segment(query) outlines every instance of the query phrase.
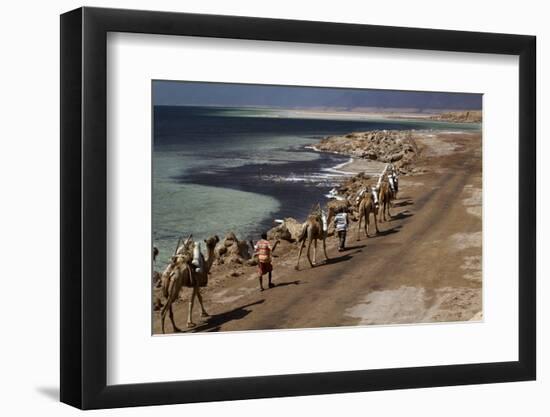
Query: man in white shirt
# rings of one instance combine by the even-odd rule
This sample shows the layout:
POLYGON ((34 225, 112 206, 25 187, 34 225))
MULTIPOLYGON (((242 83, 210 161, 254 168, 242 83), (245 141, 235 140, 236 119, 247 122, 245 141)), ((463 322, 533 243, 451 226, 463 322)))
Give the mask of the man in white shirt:
POLYGON ((345 251, 345 243, 348 226, 349 222, 348 219, 348 215, 344 208, 340 208, 338 212, 335 217, 335 226, 339 239, 339 244, 338 251, 345 251))

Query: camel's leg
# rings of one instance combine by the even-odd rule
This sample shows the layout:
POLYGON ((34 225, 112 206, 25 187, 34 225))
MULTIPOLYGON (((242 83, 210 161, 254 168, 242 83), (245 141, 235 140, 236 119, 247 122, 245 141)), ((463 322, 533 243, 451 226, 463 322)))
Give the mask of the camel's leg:
POLYGON ((329 258, 327 254, 326 247, 326 240, 327 239, 323 238, 323 249, 326 260, 330 259, 329 258))
POLYGON ((357 241, 359 241, 360 240, 360 236, 361 224, 363 217, 361 213, 359 213, 359 217, 357 233, 357 241))
POLYGON ((376 234, 380 234, 379 233, 376 211, 373 211, 374 222, 375 226, 376 234))
POLYGON ((391 199, 388 203, 387 208, 388 219, 391 221, 392 217, 390 211, 391 199))
POLYGON ((176 325, 174 320, 174 316, 172 307, 172 303, 170 303, 169 311, 169 315, 173 328, 174 332, 179 332, 180 330, 176 325))
POLYGON ((162 332, 164 335, 165 331, 165 319, 168 307, 170 307, 169 306, 168 302, 165 306, 163 306, 161 313, 161 318, 162 332))
POLYGON ((305 246, 305 239, 301 244, 297 261, 295 268, 297 271, 299 268, 299 263, 302 252, 305 246))
POLYGON ((307 258, 309 262, 311 267, 314 267, 314 263, 312 263, 310 253, 310 251, 312 243, 312 239, 308 239, 308 245, 306 255, 307 253, 307 258))
POLYGON ((313 264, 315 265, 317 264, 316 260, 317 246, 317 239, 314 239, 313 256, 313 264))
POLYGON ((369 224, 370 212, 368 211, 366 211, 365 220, 365 225, 364 225, 366 237, 368 238, 369 236, 369 224))
POLYGON ((192 320, 192 316, 194 304, 194 300, 196 295, 196 288, 195 286, 192 290, 191 298, 190 299, 188 309, 188 314, 187 327, 194 327, 195 325, 192 320))
POLYGON ((169 295, 166 302, 161 311, 161 320, 162 330, 164 334, 165 332, 165 327, 164 323, 165 323, 166 314, 169 313, 169 315, 173 328, 175 332, 179 331, 179 330, 175 324, 173 316, 172 303, 174 302, 174 298, 172 294, 169 294, 169 295))
POLYGON ((205 309, 203 303, 202 295, 201 295, 199 286, 196 291, 198 301, 201 308, 201 317, 206 318, 204 317, 209 317, 209 315, 205 309))

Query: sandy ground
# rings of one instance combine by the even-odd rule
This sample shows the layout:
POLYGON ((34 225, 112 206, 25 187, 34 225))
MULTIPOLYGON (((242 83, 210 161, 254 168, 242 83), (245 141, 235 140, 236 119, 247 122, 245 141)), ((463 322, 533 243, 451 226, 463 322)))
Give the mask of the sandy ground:
MULTIPOLYGON (((209 286, 203 291, 206 308, 212 316, 204 321, 199 318, 200 310, 195 306, 194 321, 199 325, 190 332, 326 327, 358 325, 477 320, 482 320, 481 245, 482 241, 481 204, 482 165, 480 133, 433 133, 418 133, 416 139, 422 146, 422 157, 418 164, 425 172, 400 178, 400 192, 392 210, 392 220, 379 224, 380 234, 357 240, 357 223, 352 223, 347 240, 348 250, 339 254, 335 236, 327 239, 329 260, 325 261, 320 247, 317 252, 318 266, 312 269, 303 256, 299 271, 294 270, 297 254, 297 244, 283 242, 275 252, 274 265, 274 288, 260 292, 255 267, 235 267, 233 271, 226 266, 214 268, 209 286)), ((174 304, 175 321, 180 328, 185 328, 189 289, 185 289, 181 300, 174 304)), ((160 315, 157 310, 153 314, 153 333, 161 333, 160 315)), ((170 333, 173 329, 167 317, 165 330, 170 333)), ((361 161, 345 169, 360 169, 361 161)))

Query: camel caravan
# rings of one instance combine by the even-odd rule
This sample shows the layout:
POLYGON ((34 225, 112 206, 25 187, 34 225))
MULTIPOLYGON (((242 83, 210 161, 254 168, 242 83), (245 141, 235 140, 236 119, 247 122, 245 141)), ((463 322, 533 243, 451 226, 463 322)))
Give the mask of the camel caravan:
MULTIPOLYGON (((201 319, 207 319, 209 316, 204 306, 201 289, 208 286, 208 277, 215 260, 220 264, 227 262, 243 263, 250 266, 258 265, 261 291, 263 291, 262 278, 263 273, 269 273, 269 285, 271 289, 271 264, 267 269, 262 263, 262 256, 270 258, 281 238, 295 243, 298 250, 295 270, 299 270, 302 253, 306 248, 306 257, 311 268, 317 266, 317 246, 319 240, 322 245, 325 262, 329 261, 326 246, 326 238, 337 234, 340 242, 339 251, 345 249, 345 241, 349 223, 348 216, 357 223, 356 241, 361 240, 361 229, 363 225, 366 238, 370 237, 369 228, 372 217, 376 234, 380 233, 378 224, 392 219, 390 209, 398 194, 398 174, 393 164, 387 164, 379 176, 376 184, 372 185, 360 174, 354 191, 348 192, 344 196, 333 191, 331 199, 323 209, 319 203, 315 205, 304 223, 297 223, 294 219, 276 220, 279 225, 270 231, 270 235, 276 242, 272 248, 265 233, 255 246, 252 241, 239 241, 232 232, 222 242, 216 234, 201 242, 194 241, 192 235, 184 240, 180 239, 168 264, 162 273, 153 272, 153 281, 161 290, 164 302, 157 300, 155 306, 160 312, 162 332, 165 333, 165 318, 168 313, 174 332, 181 332, 174 320, 173 305, 179 298, 183 289, 188 288, 189 297, 188 302, 187 329, 197 327, 192 317, 196 298, 201 310, 201 319), (204 256, 202 248, 203 242, 206 252, 204 256), (248 250, 249 244, 252 250, 252 256, 248 250), (224 261, 224 256, 232 255, 224 261), (313 246, 313 257, 310 256, 313 246)), ((153 247, 153 262, 158 257, 158 249, 153 247)))

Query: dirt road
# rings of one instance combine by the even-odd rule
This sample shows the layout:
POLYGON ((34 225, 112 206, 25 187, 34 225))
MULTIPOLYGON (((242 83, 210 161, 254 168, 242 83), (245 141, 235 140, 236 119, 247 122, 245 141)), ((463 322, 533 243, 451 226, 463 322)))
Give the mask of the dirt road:
MULTIPOLYGON (((482 170, 480 133, 449 134, 439 133, 417 138, 423 148, 423 157, 418 166, 426 169, 425 173, 400 177, 400 192, 392 210, 393 220, 379 224, 380 234, 367 239, 362 232, 361 240, 357 241, 357 224, 353 222, 347 238, 348 251, 339 253, 336 249, 336 237, 327 239, 329 260, 312 269, 304 257, 299 271, 294 270, 297 253, 290 243, 284 243, 279 257, 274 258, 274 288, 259 292, 255 267, 248 267, 245 275, 227 278, 204 293, 205 305, 212 317, 201 321, 199 307, 195 307, 194 319, 198 326, 190 331, 216 331, 332 327, 353 325, 478 320, 482 318, 481 248, 482 237, 481 216, 481 194, 482 170)), ((179 301, 173 306, 178 327, 184 328, 187 316, 187 302, 179 301)), ((153 312, 153 333, 161 333, 159 313, 153 312)), ((321 249, 317 251, 318 261, 324 260, 321 249)), ((167 317, 166 330, 171 333, 172 328, 167 317)))

